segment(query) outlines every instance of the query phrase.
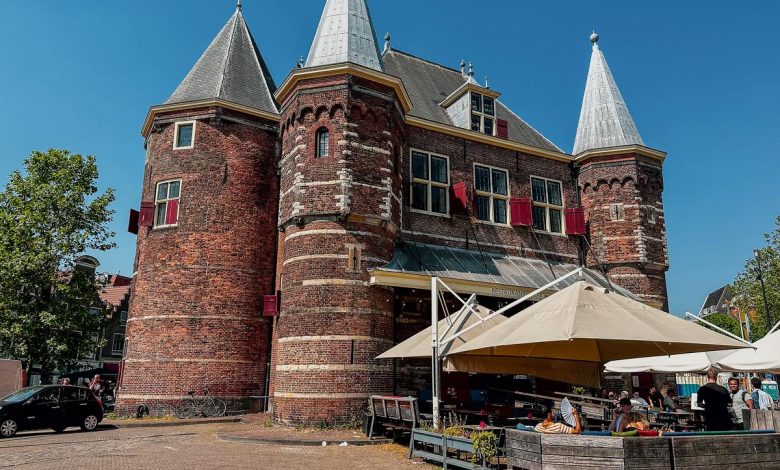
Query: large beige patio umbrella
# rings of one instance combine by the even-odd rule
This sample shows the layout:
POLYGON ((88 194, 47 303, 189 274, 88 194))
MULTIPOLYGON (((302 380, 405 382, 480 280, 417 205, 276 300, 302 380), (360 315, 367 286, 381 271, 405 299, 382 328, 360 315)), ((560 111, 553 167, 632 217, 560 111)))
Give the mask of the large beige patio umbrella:
POLYGON ((605 372, 625 373, 632 372, 649 372, 670 373, 695 372, 702 373, 707 371, 710 367, 714 367, 718 368, 719 361, 734 353, 736 350, 728 350, 724 351, 714 351, 673 355, 669 356, 658 356, 612 361, 605 364, 605 372))
MULTIPOLYGON (((492 311, 482 306, 476 304, 476 299, 474 295, 466 302, 478 315, 465 306, 453 315, 440 321, 438 327, 439 341, 455 336, 466 328, 479 322, 490 315, 492 311)), ((432 334, 430 326, 377 357, 377 359, 432 358, 432 334)), ((504 322, 508 319, 501 315, 495 315, 486 321, 466 332, 452 341, 440 346, 439 357, 446 355, 451 350, 464 344, 469 340, 504 322)))
POLYGON ((598 386, 600 366, 607 361, 649 356, 678 354, 750 347, 747 343, 741 342, 587 282, 580 281, 539 302, 463 345, 450 351, 445 360, 445 370, 501 373, 524 373, 552 379, 593 386, 598 386))

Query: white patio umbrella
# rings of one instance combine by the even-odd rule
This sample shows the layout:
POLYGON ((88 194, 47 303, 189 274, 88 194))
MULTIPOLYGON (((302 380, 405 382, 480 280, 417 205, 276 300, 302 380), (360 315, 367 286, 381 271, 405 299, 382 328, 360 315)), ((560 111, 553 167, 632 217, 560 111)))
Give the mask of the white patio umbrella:
POLYGON ((657 356, 611 361, 605 364, 605 371, 618 373, 643 372, 675 373, 690 372, 705 372, 711 367, 717 367, 719 361, 735 352, 735 350, 727 350, 725 351, 718 351, 694 353, 682 354, 667 356, 657 356))
POLYGON ((450 352, 445 359, 445 366, 450 370, 497 372, 497 362, 506 367, 505 373, 520 373, 516 364, 526 367, 535 366, 531 374, 546 378, 556 374, 556 379, 597 387, 599 379, 591 373, 589 381, 576 371, 597 367, 608 361, 658 355, 667 355, 751 347, 744 343, 584 281, 580 281, 522 311, 506 321, 450 352), (567 371, 556 370, 565 367, 567 371), (566 380, 570 371, 570 380, 566 380))
POLYGON ((718 364, 722 370, 748 372, 767 372, 775 374, 780 374, 780 331, 776 331, 753 343, 756 349, 746 349, 735 352, 720 360, 718 364))

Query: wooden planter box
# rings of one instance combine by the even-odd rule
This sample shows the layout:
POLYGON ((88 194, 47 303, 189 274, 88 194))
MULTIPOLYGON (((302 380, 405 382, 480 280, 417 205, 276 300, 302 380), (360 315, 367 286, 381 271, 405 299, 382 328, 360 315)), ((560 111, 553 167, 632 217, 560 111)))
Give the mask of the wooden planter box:
POLYGON ((599 436, 563 435, 549 435, 512 430, 507 430, 506 450, 509 468, 533 470, 552 469, 558 470, 607 469, 651 469, 699 470, 725 467, 730 468, 769 469, 780 468, 780 433, 651 437, 631 437, 627 438, 599 436))
POLYGON ((675 437, 667 438, 672 441, 672 456, 675 470, 682 470, 728 468, 761 469, 775 469, 780 468, 780 434, 768 434, 707 436, 675 437))
POLYGON ((627 438, 600 436, 566 435, 544 434, 513 430, 507 430, 506 449, 509 467, 530 470, 554 469, 558 470, 590 468, 609 469, 671 469, 670 440, 663 438, 627 438))
POLYGON ((410 445, 410 457, 417 457, 440 464, 444 469, 451 468, 459 468, 472 470, 485 468, 483 466, 473 464, 468 460, 462 460, 449 454, 454 451, 466 452, 470 454, 474 453, 473 443, 470 439, 455 437, 447 437, 442 434, 415 429, 412 433, 410 445))

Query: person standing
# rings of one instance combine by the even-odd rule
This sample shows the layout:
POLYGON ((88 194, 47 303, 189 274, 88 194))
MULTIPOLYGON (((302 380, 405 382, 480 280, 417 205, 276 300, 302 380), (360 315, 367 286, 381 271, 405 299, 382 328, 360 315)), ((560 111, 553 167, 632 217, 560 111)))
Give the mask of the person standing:
POLYGON ((705 426, 707 431, 729 431, 732 427, 732 422, 728 408, 731 398, 727 389, 717 383, 718 372, 714 368, 710 368, 707 372, 708 383, 702 386, 698 390, 698 406, 704 409, 705 426))
POLYGON ((88 387, 96 398, 100 399, 103 391, 103 385, 100 374, 96 374, 90 383, 88 387))
POLYGON ((757 377, 753 377, 751 380, 751 384, 753 388, 752 397, 754 404, 754 409, 767 410, 774 410, 774 403, 772 397, 766 392, 762 390, 762 383, 761 379, 757 377))
POLYGON ((739 380, 733 377, 728 380, 729 391, 731 395, 732 405, 731 409, 733 410, 732 417, 732 421, 736 430, 744 430, 743 410, 754 408, 754 402, 750 393, 740 388, 739 380))

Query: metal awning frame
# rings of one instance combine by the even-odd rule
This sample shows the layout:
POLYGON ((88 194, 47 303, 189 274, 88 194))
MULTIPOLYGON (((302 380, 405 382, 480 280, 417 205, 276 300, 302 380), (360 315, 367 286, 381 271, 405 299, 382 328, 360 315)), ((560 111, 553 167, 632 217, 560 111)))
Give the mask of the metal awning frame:
MULTIPOLYGON (((516 300, 489 315, 482 317, 474 308, 476 297, 473 293, 466 301, 442 280, 436 276, 431 276, 431 308, 432 384, 433 420, 433 428, 439 428, 440 416, 439 400, 440 392, 441 358, 439 354, 440 348, 458 338, 463 334, 477 327, 483 323, 509 310, 558 284, 562 281, 577 274, 583 277, 583 268, 580 267, 562 276, 516 300), (445 290, 450 293, 464 306, 457 312, 456 316, 466 311, 471 311, 479 320, 470 326, 448 337, 439 339, 438 322, 438 311, 440 302, 445 306, 442 295, 445 290)), ((448 322, 450 326, 444 334, 448 334, 452 324, 448 322)))

